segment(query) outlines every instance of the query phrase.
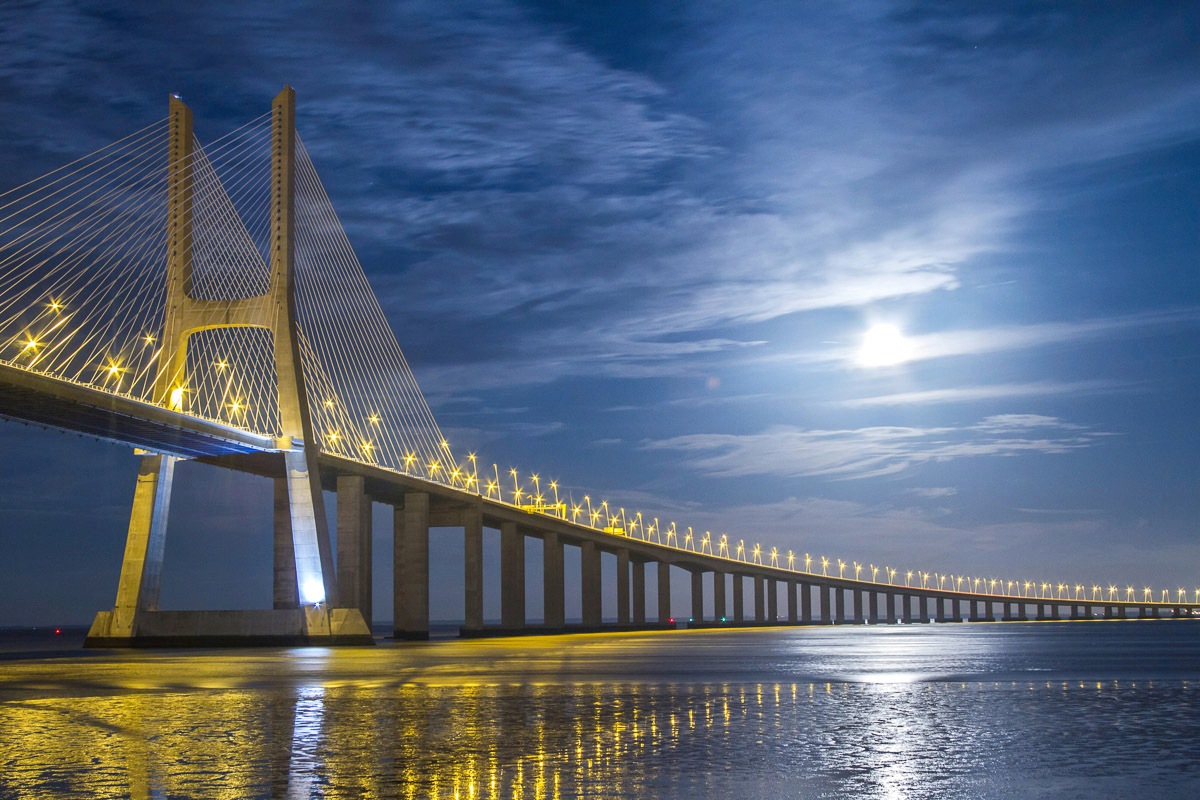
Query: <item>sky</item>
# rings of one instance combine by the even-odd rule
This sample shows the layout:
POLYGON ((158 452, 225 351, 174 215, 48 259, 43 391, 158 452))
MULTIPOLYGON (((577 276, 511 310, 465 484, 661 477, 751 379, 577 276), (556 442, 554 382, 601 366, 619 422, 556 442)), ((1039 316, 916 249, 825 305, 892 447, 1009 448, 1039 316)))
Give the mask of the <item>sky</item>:
MULTIPOLYGON (((0 192, 165 117, 168 93, 179 93, 194 111, 200 141, 212 140, 266 111, 284 83, 296 87, 298 128, 432 410, 455 450, 478 452, 481 462, 557 478, 564 490, 764 546, 900 568, 1011 579, 1200 588, 1200 9, 1192 4, 1064 3, 496 2, 363 4, 9 2, 0 7, 0 192)), ((75 623, 112 604, 138 461, 128 448, 0 421, 0 625, 75 623)), ((270 484, 188 463, 177 474, 164 582, 163 607, 252 607, 270 604, 270 484)), ((434 535, 434 617, 461 617, 461 541, 434 535)), ((387 511, 376 506, 376 607, 391 608, 387 511)), ((485 614, 498 615, 496 578, 488 574, 485 614)))

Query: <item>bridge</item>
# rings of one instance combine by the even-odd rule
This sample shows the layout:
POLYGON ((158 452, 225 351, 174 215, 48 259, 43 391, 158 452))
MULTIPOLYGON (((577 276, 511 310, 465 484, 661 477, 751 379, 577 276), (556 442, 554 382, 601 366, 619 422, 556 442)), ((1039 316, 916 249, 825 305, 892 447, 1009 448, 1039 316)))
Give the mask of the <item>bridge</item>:
POLYGON ((221 644, 372 644, 371 503, 392 505, 394 525, 394 635, 415 640, 429 636, 429 529, 462 529, 466 636, 655 628, 786 624, 1177 617, 1200 615, 1200 590, 1013 580, 932 573, 779 552, 598 502, 561 497, 558 483, 480 467, 476 453, 454 456, 413 376, 295 128, 295 93, 285 87, 267 113, 204 147, 194 136, 191 110, 172 96, 166 119, 0 196, 0 417, 67 430, 137 448, 141 458, 114 607, 98 612, 87 641, 94 646, 221 644), (273 609, 173 612, 158 608, 174 467, 183 458, 274 480, 273 609), (484 528, 500 531, 501 621, 487 625, 483 614, 484 528), (544 620, 531 622, 526 615, 525 550, 529 538, 542 541, 544 620), (579 547, 582 621, 566 623, 564 552, 566 546, 579 547), (616 620, 603 618, 601 558, 616 556, 616 620), (671 608, 671 568, 690 573, 691 605, 685 614, 671 608), (324 491, 336 492, 336 554, 324 507, 324 491), (648 609, 646 571, 656 571, 655 603, 648 609))

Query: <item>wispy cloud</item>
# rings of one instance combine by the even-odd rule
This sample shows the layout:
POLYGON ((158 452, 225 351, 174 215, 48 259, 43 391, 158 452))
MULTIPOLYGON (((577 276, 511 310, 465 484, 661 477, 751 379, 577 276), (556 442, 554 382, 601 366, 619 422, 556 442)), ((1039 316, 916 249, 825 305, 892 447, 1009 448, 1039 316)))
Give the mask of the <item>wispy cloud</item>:
POLYGON ((926 487, 924 488, 915 488, 908 490, 911 494, 930 499, 936 499, 954 496, 959 492, 955 487, 926 487))
POLYGON ((1128 384, 1109 380, 1094 380, 1090 381, 1045 381, 1017 384, 998 384, 925 390, 867 397, 838 401, 837 405, 853 408, 887 406, 963 403, 1020 397, 1093 394, 1128 389, 1128 384))
POLYGON ((793 476, 825 476, 840 479, 859 479, 895 474, 923 464, 975 457, 1038 454, 1062 454, 1093 446, 1105 434, 1051 417, 1023 414, 990 416, 973 425, 924 428, 902 427, 873 427, 850 430, 809 430, 787 426, 775 426, 757 434, 694 434, 647 442, 645 449, 681 451, 690 467, 710 476, 725 477, 756 475, 793 476))

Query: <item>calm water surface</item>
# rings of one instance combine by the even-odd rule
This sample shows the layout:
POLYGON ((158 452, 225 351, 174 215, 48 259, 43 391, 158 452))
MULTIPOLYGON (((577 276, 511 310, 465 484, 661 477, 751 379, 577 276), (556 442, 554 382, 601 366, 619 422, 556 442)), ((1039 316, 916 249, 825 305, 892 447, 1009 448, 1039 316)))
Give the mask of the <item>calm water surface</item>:
POLYGON ((53 797, 690 798, 1200 798, 1200 621, 1130 621, 691 631, 381 645, 375 649, 84 653, 0 653, 0 798, 53 797))

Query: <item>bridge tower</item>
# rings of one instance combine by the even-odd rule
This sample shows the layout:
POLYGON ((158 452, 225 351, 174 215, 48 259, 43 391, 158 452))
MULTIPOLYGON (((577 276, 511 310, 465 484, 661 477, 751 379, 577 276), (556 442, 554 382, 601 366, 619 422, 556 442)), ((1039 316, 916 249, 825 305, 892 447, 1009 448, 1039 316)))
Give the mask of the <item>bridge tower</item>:
POLYGON ((294 253, 295 137, 295 94, 286 86, 273 101, 271 134, 269 288, 257 297, 214 300, 195 297, 192 266, 193 154, 192 111, 176 96, 170 97, 168 150, 166 304, 162 348, 155 384, 154 403, 178 411, 187 411, 189 378, 187 371, 188 340, 196 333, 217 328, 261 328, 272 332, 281 435, 277 443, 280 477, 275 480, 274 609, 257 611, 160 611, 158 605, 169 504, 177 456, 155 453, 142 454, 115 607, 98 613, 87 638, 88 646, 227 643, 334 644, 373 644, 369 628, 358 608, 340 608, 318 465, 319 453, 305 388, 297 326, 294 253))

